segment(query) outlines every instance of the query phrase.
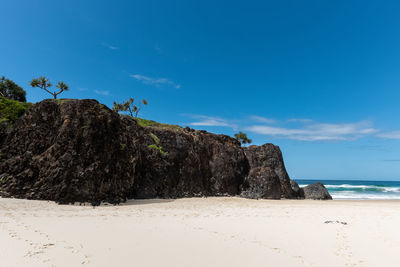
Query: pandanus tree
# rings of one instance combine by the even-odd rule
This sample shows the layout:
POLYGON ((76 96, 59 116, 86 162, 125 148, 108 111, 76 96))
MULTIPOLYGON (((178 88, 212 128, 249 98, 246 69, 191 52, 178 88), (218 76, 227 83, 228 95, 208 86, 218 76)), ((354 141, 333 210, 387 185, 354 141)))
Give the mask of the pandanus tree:
POLYGON ((133 118, 137 118, 138 114, 142 107, 142 105, 147 105, 148 103, 147 101, 143 99, 136 103, 135 102, 134 98, 130 98, 126 101, 124 101, 120 103, 114 102, 113 105, 113 110, 117 112, 128 112, 131 117, 133 118))
POLYGON ((242 144, 249 144, 253 141, 247 137, 247 134, 240 131, 233 136, 242 144))
POLYGON ((31 83, 30 81, 30 86, 39 88, 45 91, 50 94, 55 98, 56 100, 58 95, 65 91, 68 91, 69 88, 67 84, 66 85, 63 81, 59 81, 56 86, 59 89, 56 91, 54 91, 50 89, 52 86, 52 85, 46 77, 42 76, 42 77, 32 79, 31 83))

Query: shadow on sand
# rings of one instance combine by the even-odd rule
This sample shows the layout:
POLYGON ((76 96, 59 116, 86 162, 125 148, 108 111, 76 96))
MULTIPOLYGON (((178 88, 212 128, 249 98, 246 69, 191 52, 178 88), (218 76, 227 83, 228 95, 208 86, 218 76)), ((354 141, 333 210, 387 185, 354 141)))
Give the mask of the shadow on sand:
MULTIPOLYGON (((156 204, 169 203, 175 201, 175 199, 130 199, 126 201, 126 202, 118 204, 117 206, 122 206, 139 205, 156 204)), ((100 205, 103 206, 115 206, 115 205, 104 203, 100 205)))

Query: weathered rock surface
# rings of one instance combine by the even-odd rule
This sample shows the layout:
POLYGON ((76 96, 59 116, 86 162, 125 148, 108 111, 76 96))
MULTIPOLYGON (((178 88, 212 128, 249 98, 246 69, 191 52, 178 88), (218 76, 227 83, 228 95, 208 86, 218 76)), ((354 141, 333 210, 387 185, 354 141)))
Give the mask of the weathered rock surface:
POLYGON ((251 169, 249 174, 242 185, 242 189, 241 196, 243 197, 255 199, 263 198, 264 199, 280 199, 281 195, 281 185, 280 180, 278 176, 271 168, 267 167, 256 167, 251 169))
POLYGON ((331 200, 332 198, 328 191, 322 183, 318 182, 317 183, 311 184, 307 186, 302 188, 304 195, 306 199, 326 200, 331 200))
POLYGON ((9 129, 0 132, 0 196, 21 198, 53 200, 60 203, 89 202, 96 205, 102 201, 117 203, 130 198, 173 198, 199 196, 230 196, 239 195, 244 197, 273 199, 286 198, 302 198, 298 190, 292 189, 291 182, 285 168, 280 148, 271 144, 242 148, 237 140, 225 135, 219 135, 187 128, 160 126, 141 126, 132 118, 121 116, 94 100, 65 100, 45 100, 35 105, 9 129))
POLYGON ((254 145, 244 148, 245 153, 247 158, 248 158, 251 169, 259 167, 267 167, 274 171, 278 176, 280 180, 281 188, 281 198, 297 198, 298 196, 292 189, 290 182, 290 179, 287 173, 284 163, 281 151, 279 147, 272 144, 265 144, 261 146, 256 146, 254 145))
POLYGON ((239 188, 248 172, 249 168, 247 159, 237 140, 224 135, 218 135, 200 131, 195 131, 187 128, 178 130, 155 127, 145 127, 145 142, 143 148, 141 169, 134 186, 134 198, 152 198, 156 197, 167 198, 198 196, 210 196, 235 195, 239 194, 239 188))

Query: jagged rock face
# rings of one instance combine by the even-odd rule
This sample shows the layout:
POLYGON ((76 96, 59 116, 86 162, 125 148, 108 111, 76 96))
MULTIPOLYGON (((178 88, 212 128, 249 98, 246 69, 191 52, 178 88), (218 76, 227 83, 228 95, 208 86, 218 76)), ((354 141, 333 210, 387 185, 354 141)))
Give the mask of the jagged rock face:
POLYGON ((328 191, 322 183, 318 182, 317 183, 311 184, 307 186, 302 188, 303 192, 304 190, 304 195, 306 199, 326 200, 331 200, 332 198, 328 191))
POLYGON ((280 180, 281 188, 281 198, 296 198, 298 197, 292 189, 290 183, 290 179, 285 168, 283 160, 282 154, 279 147, 272 144, 265 144, 261 146, 256 146, 254 145, 244 148, 245 154, 249 161, 250 167, 251 169, 259 167, 268 167, 275 172, 278 176, 280 180))
POLYGON ((146 142, 144 148, 145 163, 142 167, 141 176, 135 184, 135 197, 139 198, 205 196, 236 195, 239 193, 239 188, 248 172, 248 162, 238 142, 234 139, 227 136, 211 134, 203 131, 185 130, 175 130, 152 127, 146 127, 146 142), (155 145, 160 149, 154 149, 155 145))
POLYGON ((133 140, 141 135, 137 132, 141 129, 134 123, 129 123, 120 119, 118 115, 94 100, 45 100, 33 106, 16 124, 5 140, 1 151, 2 159, 0 165, 0 185, 1 195, 25 198, 54 200, 63 203, 76 202, 91 202, 95 204, 103 200, 114 203, 124 200, 132 195, 132 189, 136 171, 136 164, 140 157, 138 146, 133 140))
POLYGON ((280 180, 277 174, 271 168, 267 167, 256 167, 251 169, 249 174, 242 185, 242 189, 241 196, 243 197, 255 199, 263 198, 264 199, 280 199, 281 195, 281 185, 280 180))

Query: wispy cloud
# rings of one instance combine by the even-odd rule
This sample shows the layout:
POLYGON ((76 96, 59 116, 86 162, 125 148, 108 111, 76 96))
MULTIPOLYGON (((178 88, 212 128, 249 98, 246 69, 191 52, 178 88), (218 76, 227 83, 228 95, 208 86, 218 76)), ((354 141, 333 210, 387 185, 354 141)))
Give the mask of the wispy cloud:
POLYGON ((364 136, 376 133, 379 131, 373 128, 371 123, 366 121, 361 122, 340 124, 324 123, 317 123, 309 124, 301 128, 296 128, 274 127, 263 125, 256 125, 245 128, 247 130, 259 134, 266 135, 278 138, 290 139, 306 141, 340 140, 354 140, 364 136))
POLYGON ((211 126, 228 127, 234 129, 236 129, 238 126, 228 120, 218 117, 213 117, 201 115, 192 115, 190 116, 194 118, 199 120, 189 123, 189 125, 196 126, 211 126))
POLYGON ((111 50, 116 50, 120 48, 117 47, 104 42, 102 42, 101 45, 111 50))
POLYGON ((110 95, 109 91, 105 90, 94 90, 95 93, 99 95, 109 96, 110 95))
POLYGON ((397 131, 383 132, 379 134, 376 135, 377 137, 385 139, 400 139, 400 130, 397 131))
POLYGON ((313 122, 313 120, 305 118, 293 118, 286 121, 291 122, 296 122, 305 123, 309 123, 313 122))
POLYGON ((250 117, 251 120, 252 118, 252 120, 264 123, 271 124, 276 122, 276 121, 272 119, 259 116, 254 116, 256 115, 250 117))
POLYGON ((131 77, 146 84, 156 86, 158 87, 164 85, 168 85, 173 87, 177 89, 181 88, 181 85, 178 84, 166 78, 154 78, 138 74, 134 74, 129 76, 131 77))
MULTIPOLYGON (((298 140, 305 141, 330 141, 353 140, 368 136, 378 136, 379 130, 374 128, 372 122, 368 121, 362 121, 350 123, 319 123, 309 119, 292 119, 291 121, 285 120, 280 121, 258 116, 251 116, 246 119, 236 120, 228 119, 215 116, 193 115, 188 115, 195 120, 188 125, 197 126, 211 126, 228 127, 236 130, 241 129, 256 134, 266 135, 274 138, 298 140), (301 121, 301 125, 297 123, 301 121)), ((369 147, 360 147, 362 149, 380 149, 377 147, 367 146, 369 147)), ((399 139, 400 137, 400 130, 399 132, 399 139)))

